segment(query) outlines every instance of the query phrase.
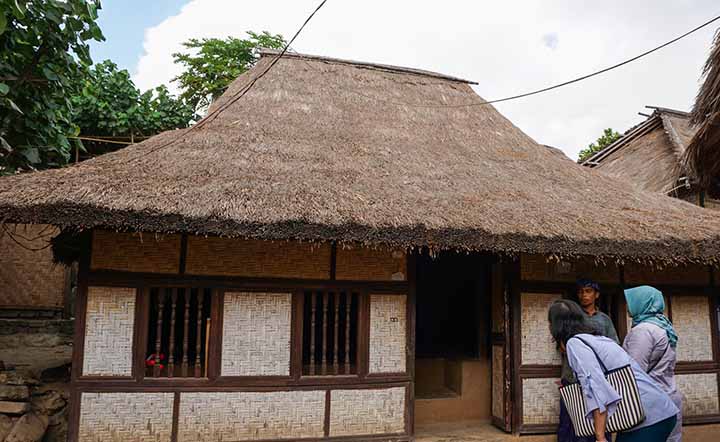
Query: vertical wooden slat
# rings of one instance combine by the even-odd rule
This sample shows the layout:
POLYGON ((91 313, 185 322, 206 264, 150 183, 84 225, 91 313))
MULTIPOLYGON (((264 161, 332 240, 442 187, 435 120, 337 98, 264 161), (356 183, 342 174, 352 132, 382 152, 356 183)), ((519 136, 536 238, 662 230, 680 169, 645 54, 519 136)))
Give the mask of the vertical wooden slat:
POLYGON ((346 328, 345 333, 345 374, 350 374, 350 358, 351 354, 350 349, 350 337, 351 315, 351 308, 352 296, 350 292, 345 292, 345 314, 346 320, 345 324, 346 328))
POLYGON ((322 332, 322 357, 321 374, 324 375, 327 373, 327 317, 328 310, 327 306, 328 300, 328 295, 327 291, 322 293, 323 309, 322 332))
POLYGON ((204 293, 204 289, 198 289, 196 298, 197 308, 197 320, 196 349, 194 365, 194 375, 197 379, 202 376, 201 363, 202 338, 203 316, 204 293))
POLYGON ((160 358, 162 337, 162 326, 164 310, 164 301, 166 293, 163 289, 158 289, 157 294, 157 306, 158 310, 157 321, 157 329, 155 351, 155 363, 153 371, 153 376, 157 377, 161 375, 160 365, 162 362, 160 358))
MULTIPOLYGON (((314 292, 309 292, 311 307, 311 318, 310 341, 310 361, 309 374, 314 376, 315 372, 315 349, 316 327, 316 297, 314 292)), ((306 292, 306 296, 308 295, 306 292)))
POLYGON ((177 289, 173 288, 171 292, 171 312, 170 335, 169 339, 168 362, 168 377, 174 377, 175 359, 175 344, 176 322, 177 293, 177 289))
POLYGON ((339 292, 333 293, 334 315, 334 327, 333 335, 334 339, 333 358, 333 371, 335 375, 339 374, 339 363, 338 359, 339 339, 339 302, 340 296, 339 292))
POLYGON ((183 352, 181 368, 181 374, 184 378, 188 376, 188 367, 189 325, 190 299, 192 289, 186 288, 184 291, 184 301, 185 305, 184 316, 183 339, 183 352))

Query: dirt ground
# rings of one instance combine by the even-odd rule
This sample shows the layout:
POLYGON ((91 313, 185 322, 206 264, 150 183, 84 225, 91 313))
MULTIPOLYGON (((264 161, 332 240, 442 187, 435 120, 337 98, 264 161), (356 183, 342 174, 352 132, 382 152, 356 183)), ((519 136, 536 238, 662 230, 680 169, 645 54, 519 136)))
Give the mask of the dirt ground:
MULTIPOLYGON (((466 422, 449 424, 436 424, 416 427, 416 442, 556 442, 556 437, 552 435, 532 436, 533 435, 519 436, 506 434, 488 423, 466 422)), ((712 425, 697 425, 685 426, 683 430, 683 442, 707 442, 720 441, 720 424, 712 425)))

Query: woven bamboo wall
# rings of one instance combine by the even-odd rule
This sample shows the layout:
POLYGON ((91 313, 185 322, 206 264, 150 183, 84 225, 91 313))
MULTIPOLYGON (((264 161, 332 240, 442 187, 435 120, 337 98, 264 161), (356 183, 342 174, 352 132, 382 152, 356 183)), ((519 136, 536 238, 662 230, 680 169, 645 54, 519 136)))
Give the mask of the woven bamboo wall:
POLYGON ((709 285, 710 279, 710 274, 707 266, 693 264, 685 266, 678 266, 659 268, 655 268, 634 263, 629 263, 625 265, 624 271, 625 281, 628 286, 650 284, 648 285, 659 284, 698 285, 709 285))
POLYGON ((405 432, 405 405, 406 391, 404 387, 391 387, 393 388, 375 389, 333 390, 331 394, 330 419, 330 437, 382 434, 397 434, 405 432))
POLYGON ((406 311, 406 295, 370 295, 370 342, 369 369, 370 373, 404 373, 406 368, 407 325, 406 311))
POLYGON ((526 425, 539 424, 557 424, 559 421, 560 405, 560 397, 557 383, 555 382, 559 379, 551 378, 522 379, 522 395, 523 399, 522 423, 526 425))
POLYGON ((178 436, 178 442, 207 442, 282 439, 319 438, 324 435, 325 391, 286 391, 284 392, 244 392, 182 393, 180 401, 178 436))
POLYGON ((66 279, 66 269, 61 265, 55 265, 52 261, 52 250, 47 246, 49 240, 59 232, 57 228, 47 225, 8 225, 4 225, 13 235, 12 239, 5 231, 0 231, 0 308, 28 308, 51 309, 62 308, 66 279), (22 245, 18 245, 13 238, 22 245))
POLYGON ((504 350, 503 346, 492 346, 492 416, 500 419, 504 419, 504 366, 503 362, 504 358, 504 350))
POLYGON ((683 417, 695 416, 714 415, 720 413, 720 407, 718 401, 718 382, 717 375, 713 373, 706 373, 702 374, 692 374, 676 375, 676 382, 678 390, 683 394, 683 417))
POLYGON ((406 254, 401 251, 394 251, 386 249, 374 249, 357 247, 355 248, 344 248, 339 246, 337 250, 336 259, 336 279, 341 280, 371 280, 378 281, 401 280, 407 280, 406 270, 407 266, 406 261, 406 254))
POLYGON ((561 357, 551 336, 548 328, 547 313, 550 303, 562 298, 560 294, 521 293, 521 361, 523 365, 561 365, 561 357))
POLYGON ((204 275, 291 278, 320 279, 329 279, 331 254, 329 244, 315 244, 287 241, 271 242, 267 241, 191 236, 188 239, 186 266, 186 274, 204 275))
POLYGON ((677 351, 677 361, 709 361, 713 360, 712 343, 712 332, 710 318, 711 311, 708 296, 673 296, 671 302, 673 324, 679 336, 677 351))
POLYGON ((581 277, 591 278, 599 282, 614 283, 618 283, 620 279, 619 270, 618 266, 613 263, 596 263, 590 259, 577 259, 558 263, 557 261, 547 261, 543 255, 521 254, 521 278, 526 281, 549 281, 574 282, 581 277))
POLYGON ((170 274, 179 272, 180 252, 180 245, 181 239, 180 235, 161 235, 149 233, 142 234, 136 233, 123 233, 98 230, 93 230, 91 268, 95 270, 109 270, 133 272, 140 272, 170 274))
POLYGON ((78 442, 170 442, 171 437, 174 393, 89 393, 85 392, 81 395, 80 418, 78 442))
POLYGON ((136 295, 136 290, 131 288, 89 287, 87 297, 86 324, 84 346, 83 375, 104 376, 130 376, 132 364, 133 331, 136 295))
POLYGON ((276 376, 289 375, 290 367, 291 305, 291 295, 286 293, 236 293, 226 292, 224 296, 224 313, 222 343, 222 357, 221 372, 222 376, 276 376))

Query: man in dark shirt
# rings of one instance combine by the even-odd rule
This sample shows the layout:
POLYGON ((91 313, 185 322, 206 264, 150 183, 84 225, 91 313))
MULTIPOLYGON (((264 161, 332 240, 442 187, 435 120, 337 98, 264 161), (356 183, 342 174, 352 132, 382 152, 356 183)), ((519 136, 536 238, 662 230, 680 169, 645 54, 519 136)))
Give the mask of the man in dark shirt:
MULTIPOLYGON (((577 301, 585 312, 588 318, 589 322, 595 326, 601 334, 612 339, 618 344, 619 341, 616 330, 609 316, 599 310, 598 305, 600 294, 600 287, 598 283, 589 279, 579 279, 577 282, 577 301)), ((594 442, 596 437, 576 437, 570 417, 565 406, 561 400, 561 405, 560 418, 558 432, 558 442, 594 442)), ((567 361, 567 357, 563 352, 561 381, 562 385, 567 385, 575 382, 576 378, 567 361)), ((606 438, 611 441, 609 433, 606 438)))

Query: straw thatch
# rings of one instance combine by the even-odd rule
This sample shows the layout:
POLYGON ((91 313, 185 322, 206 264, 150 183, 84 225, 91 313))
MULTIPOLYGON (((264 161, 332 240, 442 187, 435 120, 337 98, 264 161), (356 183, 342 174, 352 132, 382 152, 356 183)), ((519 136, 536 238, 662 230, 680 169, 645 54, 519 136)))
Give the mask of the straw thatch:
POLYGON ((698 93, 692 112, 692 122, 698 126, 698 130, 687 151, 686 164, 694 179, 705 189, 717 191, 720 187, 720 30, 715 37, 714 44, 703 71, 705 79, 698 93))
POLYGON ((650 107, 655 110, 646 120, 627 131, 621 138, 586 160, 581 164, 597 169, 614 176, 626 179, 643 190, 676 196, 682 196, 681 190, 687 191, 684 187, 686 172, 683 161, 687 147, 695 133, 695 129, 689 123, 689 113, 666 108, 650 107))
MULTIPOLYGON (((0 213, 6 220, 49 223, 58 225, 201 234, 281 240, 330 240, 409 247, 420 246, 505 252, 533 252, 564 255, 581 254, 663 261, 713 261, 720 257, 720 218, 684 202, 635 189, 600 172, 584 168, 533 141, 490 106, 446 106, 481 101, 467 82, 435 74, 295 54, 286 56, 245 95, 214 120, 195 130, 168 132, 133 146, 70 167, 0 179, 0 213)), ((254 69, 239 78, 215 106, 220 106, 267 67, 274 58, 264 55, 254 69)))

